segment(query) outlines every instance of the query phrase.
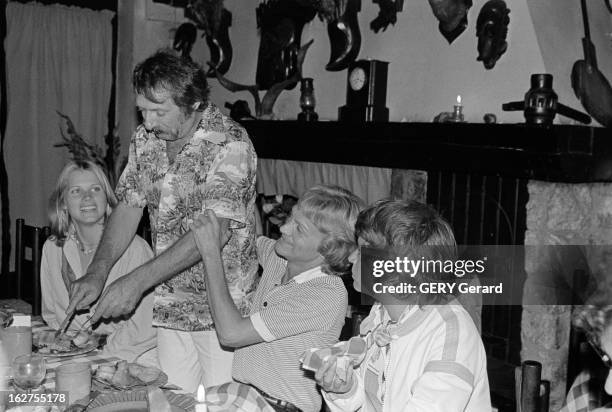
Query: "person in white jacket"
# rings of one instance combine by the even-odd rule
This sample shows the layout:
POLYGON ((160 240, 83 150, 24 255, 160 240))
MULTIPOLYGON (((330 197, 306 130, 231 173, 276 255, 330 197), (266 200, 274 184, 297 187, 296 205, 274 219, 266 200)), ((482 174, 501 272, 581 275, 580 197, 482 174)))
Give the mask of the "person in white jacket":
MULTIPOLYGON (((41 265, 42 317, 51 328, 58 329, 65 318, 69 302, 69 292, 71 283, 84 275, 100 240, 106 219, 112 208, 117 202, 109 182, 101 168, 90 161, 72 161, 67 164, 60 174, 49 204, 49 213, 52 235, 44 244, 41 265)), ((107 341, 103 349, 104 354, 118 357, 132 362, 138 357, 156 346, 156 333, 152 326, 152 316, 153 296, 148 293, 130 316, 99 323, 93 326, 93 332, 107 336, 107 341)), ((127 250, 115 264, 106 282, 107 285, 144 263, 153 257, 152 249, 141 237, 135 236, 127 250)), ((84 326, 94 309, 77 312, 70 324, 68 330, 77 330, 84 326)), ((147 363, 156 364, 156 359, 147 359, 147 363)))
MULTIPOLYGON (((479 334, 469 314, 452 296, 444 293, 426 294, 419 292, 421 284, 435 284, 455 281, 453 273, 421 271, 410 276, 400 270, 387 267, 384 274, 361 271, 361 264, 372 260, 362 259, 360 249, 351 256, 355 289, 373 297, 377 302, 360 325, 360 335, 365 339, 367 348, 363 358, 354 355, 353 359, 363 359, 359 364, 343 365, 337 356, 330 356, 315 373, 315 379, 321 387, 324 399, 332 412, 339 411, 421 411, 425 412, 448 411, 478 412, 491 410, 485 351, 479 334), (397 286, 413 284, 412 291, 397 291, 397 286), (396 287, 395 292, 380 293, 382 286, 396 287)), ((382 200, 360 213, 356 226, 356 233, 360 245, 383 250, 386 261, 393 261, 399 256, 422 261, 432 260, 451 261, 456 258, 456 243, 450 226, 429 206, 414 201, 382 200)))

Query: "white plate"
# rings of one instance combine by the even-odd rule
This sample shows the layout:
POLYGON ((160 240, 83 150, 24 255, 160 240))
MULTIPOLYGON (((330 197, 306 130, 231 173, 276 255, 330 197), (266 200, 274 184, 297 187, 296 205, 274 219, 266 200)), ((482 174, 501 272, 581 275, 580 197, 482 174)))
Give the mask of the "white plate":
MULTIPOLYGON (((168 377, 165 373, 158 369, 158 374, 157 378, 151 381, 144 382, 139 379, 140 382, 142 382, 123 389, 117 387, 111 383, 104 379, 100 379, 94 375, 94 379, 93 383, 101 392, 123 390, 127 391, 136 390, 149 386, 160 387, 165 385, 168 381, 168 377)), ((131 363, 127 365, 134 365, 134 363, 131 363)), ((97 366, 100 367, 101 365, 97 366)))
MULTIPOLYGON (((148 412, 147 391, 131 391, 129 392, 121 392, 105 393, 98 396, 88 407, 87 411, 92 412, 148 412)), ((173 412, 194 412, 195 400, 190 396, 181 394, 177 394, 170 392, 164 392, 173 412)))
MULTIPOLYGON (((89 337, 89 342, 85 346, 81 347, 65 352, 50 352, 46 353, 35 350, 35 352, 45 357, 68 357, 80 355, 88 353, 98 348, 102 337, 101 335, 93 334, 89 337)), ((41 335, 46 334, 46 335, 56 333, 53 331, 40 331, 42 332, 35 333, 33 337, 33 343, 34 347, 38 348, 38 343, 41 335)))

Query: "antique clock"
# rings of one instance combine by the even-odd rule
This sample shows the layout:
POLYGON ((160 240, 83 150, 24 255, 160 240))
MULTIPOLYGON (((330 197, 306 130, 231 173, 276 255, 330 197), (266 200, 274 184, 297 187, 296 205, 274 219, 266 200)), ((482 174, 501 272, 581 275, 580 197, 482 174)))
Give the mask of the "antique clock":
POLYGON ((388 70, 388 62, 373 60, 359 60, 352 63, 348 68, 347 91, 346 105, 339 108, 339 121, 388 121, 389 115, 389 111, 386 105, 387 78, 388 70))

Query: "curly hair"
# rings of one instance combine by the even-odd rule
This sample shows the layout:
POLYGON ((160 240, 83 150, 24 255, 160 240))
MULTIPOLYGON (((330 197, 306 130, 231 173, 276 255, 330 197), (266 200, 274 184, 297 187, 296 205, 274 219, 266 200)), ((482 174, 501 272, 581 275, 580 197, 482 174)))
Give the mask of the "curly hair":
POLYGON ((158 99, 160 90, 169 92, 174 102, 184 114, 189 115, 194 111, 194 103, 200 103, 197 111, 203 111, 208 102, 209 90, 204 69, 198 64, 186 58, 182 58, 170 49, 162 49, 138 64, 133 73, 133 86, 136 93, 143 95, 149 100, 157 103, 161 103, 158 99))
POLYGON ((349 256, 357 246, 354 229, 358 214, 365 206, 361 199, 349 191, 338 186, 328 185, 318 185, 307 190, 299 200, 296 206, 307 218, 311 220, 320 232, 325 236, 317 250, 324 257, 323 272, 329 274, 342 275, 350 270, 351 264, 348 260, 349 256))
POLYGON ((103 189, 107 199, 106 219, 118 202, 108 179, 99 165, 87 160, 80 160, 78 161, 72 161, 65 165, 57 180, 56 186, 50 197, 48 207, 48 214, 52 236, 50 239, 55 241, 56 245, 62 247, 72 224, 72 220, 67 210, 66 199, 70 175, 74 171, 78 170, 85 171, 91 171, 98 179, 103 189))
MULTIPOLYGON (((455 238, 451 227, 439 214, 436 210, 429 206, 420 202, 391 199, 381 199, 360 213, 356 225, 356 236, 366 241, 369 247, 384 250, 388 258, 393 259, 398 256, 403 256, 415 260, 424 259, 428 261, 445 261, 457 259, 457 247, 455 238)), ((435 270, 427 270, 409 279, 418 287, 420 283, 439 282, 454 282, 457 278, 452 274, 441 273, 435 270)), ((398 285, 407 279, 404 273, 389 273, 378 280, 385 285, 398 285)), ((437 294, 427 296, 419 295, 419 304, 430 304, 437 303, 449 297, 437 294)), ((399 298, 406 298, 409 294, 404 295, 398 294, 399 298)))

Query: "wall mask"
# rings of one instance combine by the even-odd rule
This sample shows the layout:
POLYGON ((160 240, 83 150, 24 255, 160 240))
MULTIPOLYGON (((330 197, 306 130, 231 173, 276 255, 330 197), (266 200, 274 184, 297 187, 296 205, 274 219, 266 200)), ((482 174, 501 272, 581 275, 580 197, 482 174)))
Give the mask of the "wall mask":
POLYGON ((482 61, 486 69, 492 69, 495 65, 497 61, 505 52, 507 48, 507 44, 506 40, 509 22, 509 15, 510 11, 503 0, 490 0, 481 7, 476 26, 478 41, 478 54, 477 61, 482 61))
MULTIPOLYGON (((298 72, 297 61, 303 26, 314 18, 316 11, 309 1, 301 0, 269 0, 260 4, 256 9, 257 25, 260 31, 260 43, 256 74, 256 83, 260 90, 267 90, 273 85, 288 79, 298 72)), ((295 81, 286 88, 291 89, 296 86, 295 81)))
POLYGON ((197 37, 197 30, 196 26, 190 23, 183 23, 177 28, 174 39, 173 44, 173 48, 179 52, 184 59, 192 60, 190 54, 197 37))
POLYGON ((441 33, 450 44, 466 29, 468 23, 467 18, 468 9, 472 6, 472 0, 428 0, 434 14, 439 21, 439 29, 441 33))
MULTIPOLYGON (((207 73, 208 77, 214 77, 216 72, 226 73, 229 69, 232 59, 233 51, 229 35, 229 29, 232 17, 231 12, 224 8, 222 0, 190 0, 185 9, 185 16, 196 23, 197 27, 203 30, 207 45, 210 51, 210 62, 211 70, 207 73)), ((175 39, 175 49, 176 47, 176 37, 175 39)))
POLYGON ((403 0, 372 0, 379 5, 379 12, 376 18, 370 22, 370 29, 376 33, 381 30, 386 31, 386 30, 390 24, 394 26, 397 21, 397 12, 401 12, 403 7, 403 0))
POLYGON ((360 51, 361 37, 358 21, 358 13, 361 8, 361 0, 347 0, 343 5, 344 7, 338 9, 336 17, 327 23, 327 29, 330 42, 330 59, 325 68, 329 71, 340 71, 346 69, 357 57, 360 51))

